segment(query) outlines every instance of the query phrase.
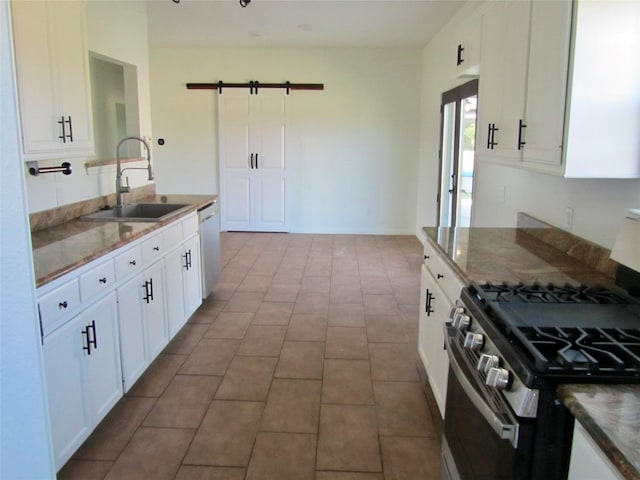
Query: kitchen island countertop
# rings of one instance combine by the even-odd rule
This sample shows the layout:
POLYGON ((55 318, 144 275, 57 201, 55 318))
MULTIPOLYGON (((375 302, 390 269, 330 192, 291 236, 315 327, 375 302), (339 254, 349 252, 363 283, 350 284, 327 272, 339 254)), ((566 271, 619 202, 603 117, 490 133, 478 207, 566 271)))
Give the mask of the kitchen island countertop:
MULTIPOLYGON (((525 228, 468 228, 424 227, 423 231, 428 242, 438 249, 444 261, 458 273, 464 283, 474 282, 481 283, 485 282, 578 284, 610 286, 614 284, 613 278, 580 261, 563 251, 541 240, 545 236, 525 228)), ((559 397, 625 479, 640 480, 640 408, 640 385, 614 385, 569 384, 560 386, 558 392, 559 397)), ((567 248, 579 248, 574 244, 567 243, 567 248)))
POLYGON ((193 212, 217 199, 217 195, 152 195, 140 199, 139 203, 155 203, 188 204, 190 208, 181 209, 161 222, 151 222, 85 221, 80 218, 32 233, 32 241, 36 287, 39 287, 134 240, 179 218, 193 212))

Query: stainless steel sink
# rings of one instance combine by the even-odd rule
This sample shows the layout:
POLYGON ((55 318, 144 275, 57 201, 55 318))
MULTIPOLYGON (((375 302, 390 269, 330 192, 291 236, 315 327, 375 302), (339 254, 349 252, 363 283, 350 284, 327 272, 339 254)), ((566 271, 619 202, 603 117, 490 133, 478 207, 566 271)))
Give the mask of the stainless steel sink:
POLYGON ((187 204, 151 204, 139 203, 135 204, 126 205, 108 210, 103 210, 81 217, 82 220, 97 221, 118 221, 141 222, 155 222, 164 220, 164 218, 169 216, 178 210, 190 206, 187 204))

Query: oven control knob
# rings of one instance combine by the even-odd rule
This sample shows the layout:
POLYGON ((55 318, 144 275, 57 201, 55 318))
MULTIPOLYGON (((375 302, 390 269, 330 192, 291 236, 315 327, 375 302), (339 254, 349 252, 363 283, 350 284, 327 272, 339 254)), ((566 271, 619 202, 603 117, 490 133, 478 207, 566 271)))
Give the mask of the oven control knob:
POLYGON ((489 369, 487 373, 487 377, 485 382, 487 386, 493 387, 499 390, 505 390, 509 385, 510 379, 510 375, 509 371, 503 368, 498 368, 494 367, 489 369))
POLYGON ((461 314, 465 312, 464 308, 459 306, 452 306, 449 311, 448 317, 449 321, 453 321, 455 317, 457 314, 461 314))
POLYGON ((484 342, 484 338, 482 334, 478 333, 467 333, 465 337, 464 344, 464 348, 474 351, 480 350, 483 346, 484 342))
POLYGON ((481 355, 478 361, 476 369, 479 371, 486 373, 491 369, 499 366, 500 361, 498 356, 489 354, 481 354, 481 355))
POLYGON ((468 330, 471 322, 470 316, 460 312, 455 314, 453 318, 452 325, 459 330, 464 331, 468 330))

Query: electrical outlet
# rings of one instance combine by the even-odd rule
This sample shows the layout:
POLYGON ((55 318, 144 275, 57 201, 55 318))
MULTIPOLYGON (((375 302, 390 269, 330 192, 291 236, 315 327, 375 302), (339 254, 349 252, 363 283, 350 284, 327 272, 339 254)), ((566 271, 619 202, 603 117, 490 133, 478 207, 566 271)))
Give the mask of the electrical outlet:
POLYGON ((564 228, 568 230, 572 230, 573 221, 574 209, 570 207, 565 208, 564 224, 564 228))

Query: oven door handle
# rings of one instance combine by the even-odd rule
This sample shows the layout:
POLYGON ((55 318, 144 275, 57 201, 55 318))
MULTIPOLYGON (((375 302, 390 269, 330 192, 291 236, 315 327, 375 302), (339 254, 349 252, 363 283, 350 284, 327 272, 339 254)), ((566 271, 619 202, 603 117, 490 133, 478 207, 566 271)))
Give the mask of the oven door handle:
POLYGON ((456 377, 469 399, 501 439, 509 440, 513 447, 517 449, 518 439, 518 424, 504 423, 481 397, 465 375, 455 355, 452 350, 456 347, 452 343, 452 337, 448 334, 446 324, 445 327, 445 333, 448 345, 447 352, 451 368, 456 377))

